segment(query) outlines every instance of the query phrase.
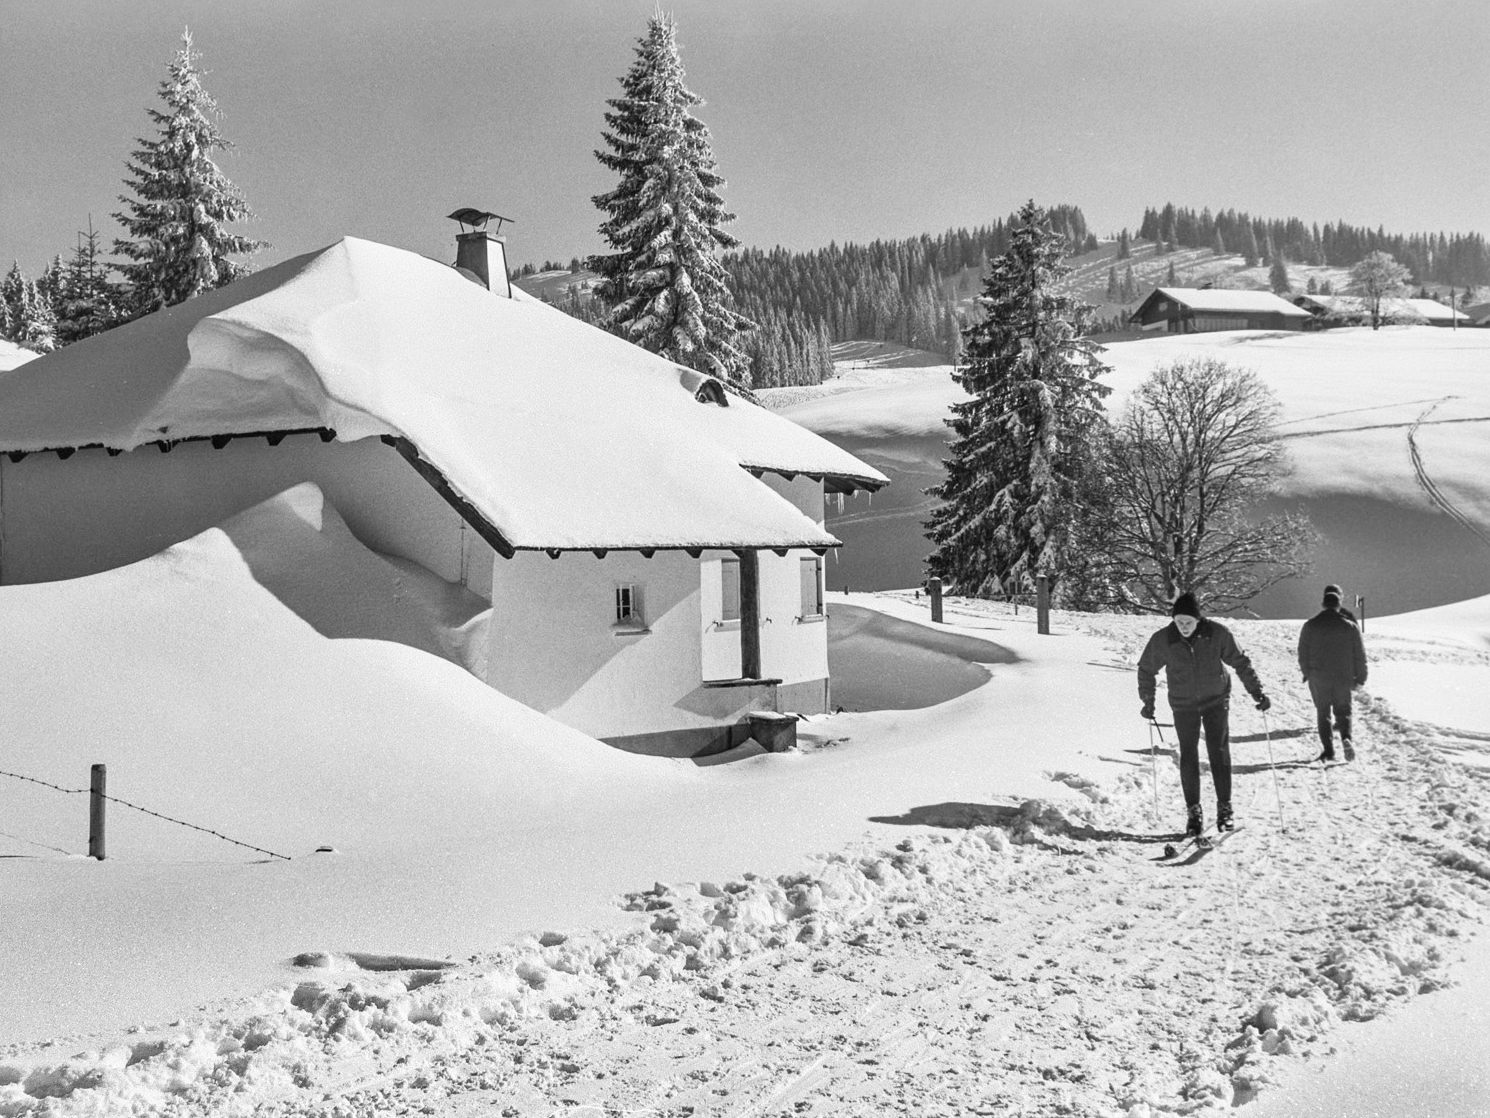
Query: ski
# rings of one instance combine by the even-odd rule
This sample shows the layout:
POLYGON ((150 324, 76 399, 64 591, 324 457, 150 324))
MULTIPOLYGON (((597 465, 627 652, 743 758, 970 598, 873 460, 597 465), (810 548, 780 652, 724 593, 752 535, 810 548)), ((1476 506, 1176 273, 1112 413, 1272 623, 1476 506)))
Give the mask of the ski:
POLYGON ((1180 844, 1166 844, 1163 855, 1154 861, 1166 865, 1187 865, 1197 861, 1207 853, 1217 848, 1242 827, 1237 823, 1231 831, 1224 831, 1214 835, 1204 832, 1197 836, 1189 836, 1180 844))

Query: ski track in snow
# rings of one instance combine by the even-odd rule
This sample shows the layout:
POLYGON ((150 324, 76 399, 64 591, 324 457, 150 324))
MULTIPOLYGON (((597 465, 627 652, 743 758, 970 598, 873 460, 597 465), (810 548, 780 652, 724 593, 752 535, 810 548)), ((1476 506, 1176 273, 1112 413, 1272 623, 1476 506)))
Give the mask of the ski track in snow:
POLYGON ((1428 416, 1444 401, 1440 400, 1434 403, 1412 422, 1407 432, 1407 439, 1415 480, 1433 505, 1490 547, 1490 538, 1477 524, 1445 496, 1429 474, 1423 461, 1420 448, 1416 439, 1416 431, 1428 420, 1428 416))
MULTIPOLYGON (((1490 829, 1485 820, 1489 773, 1444 760, 1437 729, 1404 720, 1367 694, 1358 699, 1358 762, 1325 770, 1304 760, 1317 754, 1312 705, 1295 681, 1296 622, 1235 622, 1234 628, 1273 698, 1271 751, 1245 695, 1233 707, 1234 802, 1243 827, 1220 848, 1186 866, 1155 863, 1182 816, 1172 733, 1159 753, 1161 817, 1155 820, 1149 756, 1135 703, 1130 772, 1109 787, 1067 777, 1083 805, 981 803, 977 788, 932 827, 911 827, 897 844, 863 843, 818 859, 792 876, 656 886, 625 898, 638 927, 606 935, 550 932, 442 970, 416 959, 373 971, 344 956, 310 956, 301 982, 244 1002, 236 1013, 100 1042, 0 1053, 0 1116, 108 1114, 335 1116, 680 1116, 1052 1114, 1143 1117, 1220 1112, 1267 1089, 1280 1062, 1328 1055, 1341 1022, 1372 1018, 1402 999, 1447 983, 1458 940, 1482 924, 1490 897, 1490 829)), ((1117 664, 1132 666, 1155 618, 1061 617, 1109 641, 1117 664)), ((1372 657, 1490 664, 1487 653, 1368 635, 1372 657)), ((1003 606, 951 600, 948 618, 967 625, 1003 606)))

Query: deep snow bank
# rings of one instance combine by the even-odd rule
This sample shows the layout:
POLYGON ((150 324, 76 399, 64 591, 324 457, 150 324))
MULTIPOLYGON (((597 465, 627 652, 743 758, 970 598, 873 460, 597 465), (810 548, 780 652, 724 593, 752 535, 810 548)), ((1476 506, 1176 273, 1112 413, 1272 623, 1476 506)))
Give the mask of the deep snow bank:
POLYGON ((414 563, 375 554, 358 541, 315 483, 306 482, 233 517, 220 526, 238 550, 256 581, 325 637, 390 640, 448 659, 480 674, 485 654, 485 633, 491 606, 463 586, 449 583, 414 563))
POLYGON ((274 981, 284 959, 312 947, 455 952, 485 943, 481 928, 509 921, 520 927, 549 904, 545 883, 523 869, 543 849, 572 850, 574 840, 549 824, 572 810, 613 826, 624 799, 690 779, 687 768, 625 755, 516 703, 445 660, 387 641, 326 639, 267 592, 225 532, 213 530, 139 564, 85 579, 0 589, 0 629, 17 649, 0 715, 6 770, 71 789, 87 787, 91 763, 106 763, 111 795, 252 846, 255 850, 115 804, 109 808, 108 862, 86 861, 87 797, 0 777, 6 934, 0 951, 6 970, 27 980, 0 986, 0 1037, 42 1036, 85 1020, 116 1027, 274 981))

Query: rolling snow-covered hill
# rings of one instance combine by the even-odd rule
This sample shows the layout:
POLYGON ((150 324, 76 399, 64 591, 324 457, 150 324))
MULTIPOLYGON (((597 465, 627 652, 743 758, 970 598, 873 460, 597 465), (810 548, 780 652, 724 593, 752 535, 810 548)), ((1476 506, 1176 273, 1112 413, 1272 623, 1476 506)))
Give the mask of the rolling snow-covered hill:
MULTIPOLYGON (((1229 332, 1148 338, 1109 345, 1103 358, 1111 365, 1109 409, 1120 408, 1126 395, 1158 364, 1192 357, 1211 356, 1255 370, 1278 394, 1284 410, 1281 431, 1293 465, 1277 500, 1305 511, 1323 536, 1311 577, 1281 585, 1254 603, 1263 617, 1301 616, 1317 602, 1317 583, 1340 582, 1350 594, 1366 595, 1370 613, 1402 612, 1490 593, 1490 494, 1483 481, 1490 463, 1490 331, 1391 326, 1375 332, 1364 328, 1309 333, 1229 332)), ((917 585, 926 548, 921 526, 933 502, 923 491, 941 478, 947 408, 960 392, 945 366, 886 371, 848 392, 831 382, 820 389, 766 390, 763 400, 788 391, 782 411, 886 471, 895 480, 887 490, 830 512, 829 526, 846 542, 839 567, 829 566, 830 586, 870 589, 917 585)))

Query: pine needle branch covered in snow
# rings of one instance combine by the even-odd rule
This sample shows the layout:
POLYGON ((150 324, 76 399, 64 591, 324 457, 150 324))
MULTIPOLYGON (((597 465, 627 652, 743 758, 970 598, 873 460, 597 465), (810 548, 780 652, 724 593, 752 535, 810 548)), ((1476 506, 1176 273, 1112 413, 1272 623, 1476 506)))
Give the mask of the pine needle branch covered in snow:
POLYGON ((595 153, 602 164, 619 175, 617 187, 593 200, 609 216, 598 229, 613 252, 591 257, 587 265, 602 277, 595 292, 608 309, 602 324, 617 334, 673 361, 743 387, 747 360, 737 343, 755 325, 734 310, 726 273, 716 253, 739 243, 722 228, 735 217, 725 209, 707 127, 690 112, 703 101, 686 87, 672 16, 658 12, 650 19, 646 35, 637 44, 635 62, 622 80, 623 95, 607 103, 605 149, 595 153))
POLYGON ((156 138, 138 140, 140 146, 127 161, 129 194, 119 196, 125 208, 113 215, 129 236, 115 241, 114 251, 130 261, 119 266, 136 315, 174 305, 205 291, 221 287, 251 270, 230 257, 250 254, 265 246, 262 242, 228 231, 226 226, 255 216, 241 193, 214 163, 214 153, 232 149, 218 127, 219 108, 201 84, 202 73, 188 28, 159 88, 167 111, 147 110, 159 131, 156 138))

